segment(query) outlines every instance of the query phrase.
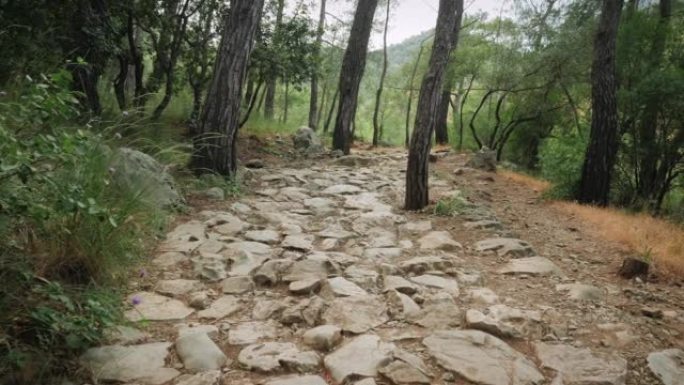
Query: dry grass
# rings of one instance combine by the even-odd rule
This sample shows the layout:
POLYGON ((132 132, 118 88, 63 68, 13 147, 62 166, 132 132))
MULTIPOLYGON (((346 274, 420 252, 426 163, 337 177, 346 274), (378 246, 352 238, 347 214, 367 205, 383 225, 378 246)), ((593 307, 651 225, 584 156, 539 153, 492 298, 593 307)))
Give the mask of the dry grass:
POLYGON ((660 272, 670 275, 684 275, 684 227, 643 213, 636 214, 624 212, 616 209, 587 206, 569 202, 555 202, 552 206, 567 214, 574 215, 592 226, 601 238, 618 243, 628 251, 644 256, 649 256, 660 272))
POLYGON ((516 183, 524 185, 538 192, 543 192, 551 187, 551 183, 542 179, 538 179, 528 175, 507 170, 500 170, 496 173, 502 176, 507 179, 516 183))

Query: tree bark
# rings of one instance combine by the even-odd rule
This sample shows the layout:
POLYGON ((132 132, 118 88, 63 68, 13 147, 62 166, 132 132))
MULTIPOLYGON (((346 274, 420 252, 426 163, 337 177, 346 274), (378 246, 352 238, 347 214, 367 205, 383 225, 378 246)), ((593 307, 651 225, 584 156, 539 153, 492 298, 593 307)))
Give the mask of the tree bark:
POLYGON ((405 210, 418 210, 428 205, 429 201, 428 190, 428 163, 433 131, 436 123, 437 115, 441 100, 445 75, 452 47, 456 45, 454 31, 456 27, 457 19, 463 13, 463 0, 440 0, 439 9, 434 41, 428 69, 423 79, 420 91, 414 128, 410 144, 406 177, 405 210))
POLYGON ((440 105, 439 105, 437 113, 435 129, 435 142, 438 144, 444 145, 449 143, 448 126, 448 114, 450 105, 451 97, 451 93, 448 89, 442 92, 440 105))
POLYGON ((611 177, 617 153, 618 135, 616 64, 616 42, 623 0, 604 0, 598 29, 594 44, 594 55, 592 67, 592 123, 589 144, 586 152, 577 199, 583 203, 589 203, 604 206, 608 204, 609 198, 611 177))
POLYGON ((351 142, 351 127, 354 121, 360 84, 365 68, 368 44, 372 27, 373 17, 379 0, 363 0, 358 2, 350 34, 349 41, 343 59, 339 84, 340 95, 338 109, 333 136, 333 148, 341 151, 345 154, 349 154, 351 142))
MULTIPOLYGON (((264 110, 264 116, 270 120, 274 118, 275 106, 275 101, 277 82, 277 76, 271 75, 267 81, 265 101, 264 110)), ((285 0, 277 0, 276 22, 274 36, 277 37, 281 28, 285 4, 285 0)))
POLYGON ((376 147, 380 138, 381 130, 381 124, 379 120, 379 113, 383 90, 388 66, 387 43, 388 26, 390 13, 391 0, 387 0, 386 16, 385 20, 383 36, 383 65, 378 90, 377 88, 373 119, 373 133, 372 146, 376 147))
POLYGON ((319 116, 318 99, 318 74, 320 63, 320 55, 325 25, 326 7, 326 0, 321 0, 320 5, 320 12, 317 31, 315 48, 316 50, 314 57, 316 58, 317 62, 316 68, 313 73, 311 79, 311 84, 308 123, 309 121, 309 127, 316 131, 318 127, 319 116))
POLYGON ((409 82, 408 87, 409 91, 407 104, 405 124, 405 147, 409 148, 410 136, 410 119, 412 107, 413 93, 414 82, 417 71, 424 48, 423 44, 421 44, 420 49, 415 62, 409 82))
POLYGON ((339 90, 335 91, 332 102, 331 102, 328 114, 325 122, 324 129, 324 133, 326 133, 329 131, 329 127, 332 120, 333 113, 337 103, 339 96, 339 90))
POLYGON ((243 87, 247 72, 247 67, 254 44, 254 40, 265 0, 232 0, 229 14, 224 20, 223 34, 213 76, 202 114, 198 135, 193 140, 194 149, 190 166, 198 174, 213 172, 232 178, 235 176, 237 165, 236 142, 239 123, 243 87))

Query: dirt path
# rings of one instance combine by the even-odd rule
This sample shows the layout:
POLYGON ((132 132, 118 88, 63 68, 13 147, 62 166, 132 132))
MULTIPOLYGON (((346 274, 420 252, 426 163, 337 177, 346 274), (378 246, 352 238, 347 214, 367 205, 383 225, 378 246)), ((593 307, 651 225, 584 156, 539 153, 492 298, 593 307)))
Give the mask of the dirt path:
MULTIPOLYGON (((287 168, 285 164, 269 164, 265 169, 250 171, 250 193, 239 200, 196 213, 169 233, 152 261, 148 274, 131 283, 130 307, 126 315, 136 328, 122 327, 109 345, 91 350, 81 360, 97 380, 135 384, 228 385, 421 384, 660 384, 648 367, 646 357, 667 348, 683 348, 683 310, 681 287, 617 281, 614 275, 621 257, 612 246, 591 237, 591 230, 542 203, 535 192, 489 173, 466 169, 453 173, 466 159, 456 155, 439 159, 433 171, 431 194, 436 200, 461 190, 468 198, 453 218, 402 211, 405 158, 400 152, 325 160, 310 168, 287 168)), ((671 384, 679 384, 684 373, 681 351, 670 350, 650 356, 654 367, 671 384)))

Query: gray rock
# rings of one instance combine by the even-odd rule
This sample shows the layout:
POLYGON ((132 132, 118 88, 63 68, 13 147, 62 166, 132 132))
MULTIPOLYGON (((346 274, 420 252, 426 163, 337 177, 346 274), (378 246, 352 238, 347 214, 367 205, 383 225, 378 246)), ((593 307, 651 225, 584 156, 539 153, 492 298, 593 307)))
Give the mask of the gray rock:
POLYGON ((458 327, 461 323, 462 313, 458 306, 454 302, 453 298, 448 293, 441 293, 428 299, 419 313, 410 317, 409 321, 429 329, 454 327, 458 327))
POLYGON ((256 302, 252 311, 252 318, 256 320, 261 320, 274 319, 280 316, 280 315, 286 307, 284 301, 272 300, 260 300, 256 302))
POLYGON ((395 319, 407 319, 419 316, 421 309, 409 296, 394 290, 392 290, 387 293, 388 313, 395 319))
POLYGON ((387 309, 382 297, 368 295, 364 296, 356 296, 336 298, 325 311, 323 315, 323 319, 326 324, 338 325, 345 331, 358 334, 363 333, 388 321, 387 309))
POLYGON ((281 354, 278 358, 280 365, 286 370, 292 372, 304 373, 317 371, 321 361, 320 356, 316 353, 312 351, 298 352, 300 351, 289 351, 281 354))
POLYGON ((254 284, 250 276, 237 276, 228 278, 222 281, 222 290, 224 294, 242 294, 254 290, 254 284))
POLYGON ((495 337, 479 331, 470 330, 466 331, 438 331, 422 340, 427 349, 428 353, 445 369, 456 373, 471 382, 486 385, 500 385, 509 384, 528 385, 541 384, 544 380, 544 376, 538 371, 533 362, 495 337))
POLYGON ((203 310, 207 308, 211 303, 211 299, 207 291, 196 292, 191 294, 188 300, 188 304, 193 308, 199 310, 203 310))
POLYGON ((379 368, 390 361, 392 357, 392 352, 395 348, 394 344, 383 342, 378 336, 372 335, 362 335, 357 337, 325 357, 324 364, 327 369, 336 383, 343 383, 347 380, 359 377, 373 377, 377 375, 379 368))
POLYGON ((215 370, 219 370, 223 365, 227 363, 228 359, 218 346, 211 340, 207 334, 203 333, 191 333, 179 338, 176 342, 176 350, 186 369, 192 371, 197 372, 215 370))
POLYGON ((199 281, 195 280, 177 279, 172 280, 163 280, 159 281, 155 287, 155 291, 159 293, 174 296, 181 296, 190 292, 196 289, 201 285, 199 281))
POLYGON ((530 337, 541 334, 541 313, 537 311, 525 310, 513 308, 502 304, 490 306, 483 312, 473 309, 469 309, 466 313, 466 322, 470 328, 480 330, 497 336, 501 338, 515 338, 530 337))
POLYGON ((319 351, 329 351, 341 342, 342 338, 342 331, 340 327, 333 325, 322 325, 309 330, 303 334, 303 342, 307 345, 319 351))
POLYGON ((395 247, 393 248, 368 248, 364 250, 363 255, 364 259, 392 259, 400 257, 403 251, 401 248, 395 247))
POLYGON ((127 189, 138 192, 141 199, 150 204, 159 207, 174 207, 183 206, 185 201, 173 178, 166 168, 152 157, 139 151, 128 148, 119 148, 114 154, 111 161, 112 177, 115 184, 127 189))
POLYGON ((185 318, 194 312, 194 310, 185 305, 183 302, 164 296, 148 292, 139 292, 128 296, 129 303, 134 303, 134 308, 125 312, 125 316, 129 321, 134 322, 145 320, 150 321, 177 321, 185 318))
POLYGON ((595 301, 593 302, 601 301, 605 296, 603 290, 591 285, 576 283, 571 284, 562 284, 556 285, 556 291, 565 292, 571 299, 583 301, 595 301))
POLYGON ((400 227, 402 230, 411 233, 422 233, 427 232, 432 230, 432 224, 428 219, 423 221, 416 221, 408 222, 400 227))
POLYGON ((565 385, 624 385, 627 373, 627 362, 617 354, 605 354, 593 353, 589 348, 577 348, 567 345, 552 345, 544 343, 536 343, 535 348, 542 367, 557 371, 557 381, 565 385))
POLYGON ((436 250, 453 251, 462 249, 462 245, 458 242, 454 240, 449 232, 445 231, 431 231, 419 239, 418 242, 420 249, 427 250, 436 250))
POLYGON ((282 274, 290 268, 293 262, 288 260, 269 260, 259 267, 253 274, 253 280, 256 284, 261 286, 270 285, 274 285, 280 282, 282 274))
POLYGON ((187 374, 180 376, 176 379, 175 385, 218 385, 222 373, 218 370, 214 370, 212 371, 207 371, 193 375, 187 374))
POLYGON ((203 196, 209 199, 216 200, 220 200, 220 201, 225 199, 225 192, 222 188, 218 187, 211 187, 203 192, 203 196))
POLYGON ((305 375, 303 376, 288 376, 276 378, 268 381, 264 385, 327 385, 326 381, 319 376, 311 375, 305 375))
POLYGON ((121 344, 126 345, 143 342, 150 337, 149 334, 143 332, 137 329, 127 326, 119 325, 112 328, 106 330, 105 334, 107 339, 107 341, 121 344))
POLYGON ((496 151, 492 151, 485 147, 484 147, 477 152, 473 154, 466 164, 466 167, 491 172, 495 172, 497 167, 497 155, 496 151))
POLYGON ((280 240, 280 233, 274 230, 250 230, 245 233, 244 238, 250 241, 260 242, 267 244, 277 244, 280 240))
POLYGON ((526 242, 519 239, 511 238, 491 238, 480 241, 475 244, 475 249, 480 252, 489 252, 487 251, 495 252, 500 256, 524 257, 534 255, 534 251, 529 243, 526 242))
POLYGON ((354 194, 362 192, 361 188, 357 186, 346 184, 339 184, 335 185, 325 188, 321 193, 325 195, 343 195, 354 194))
POLYGON ((680 349, 669 349, 661 351, 650 353, 647 360, 649 368, 662 382, 665 385, 684 385, 684 352, 680 349))
POLYGON ((207 223, 213 231, 223 235, 229 236, 233 236, 238 234, 249 228, 250 224, 246 223, 236 216, 230 213, 222 213, 207 221, 207 223))
POLYGON ((200 319, 213 319, 218 320, 229 316, 235 313, 241 309, 241 306, 237 298, 229 295, 225 295, 215 301, 206 309, 198 312, 197 315, 200 319))
POLYGON ((337 274, 338 270, 332 262, 326 259, 303 259, 305 260, 298 261, 291 265, 291 266, 287 273, 282 277, 283 281, 288 282, 318 278, 319 279, 324 279, 333 274, 337 274))
POLYGON ((417 356, 400 349, 395 349, 393 353, 394 360, 387 365, 380 368, 379 372, 389 379, 396 385, 407 384, 428 384, 432 383, 429 371, 422 359, 417 356))
MULTIPOLYGON (((222 254, 231 262, 229 274, 231 276, 248 276, 255 272, 265 262, 270 258, 270 255, 249 252, 250 251, 229 251, 222 254)), ((256 245, 265 245, 261 243, 251 242, 237 242, 243 245, 247 244, 256 245)), ((270 254, 270 247, 268 253, 270 254)), ((231 246, 236 244, 230 244, 231 246)))
POLYGON ((495 304, 499 302, 499 298, 497 294, 488 288, 476 288, 468 290, 468 296, 473 302, 481 304, 490 305, 495 304))
POLYGON ((287 325, 305 323, 310 326, 314 326, 317 325, 321 318, 322 313, 325 306, 325 301, 321 298, 317 296, 312 296, 314 297, 304 299, 294 306, 289 307, 284 310, 280 320, 283 324, 287 325))
POLYGON ((81 364, 90 371, 95 379, 101 381, 115 381, 122 382, 137 381, 145 384, 160 385, 171 380, 180 374, 177 370, 164 367, 171 343, 161 342, 132 346, 124 346, 116 345, 93 348, 85 352, 80 358, 81 364))
POLYGON ((310 153, 318 153, 324 150, 323 146, 320 140, 316 134, 311 128, 307 127, 300 127, 293 136, 293 140, 294 148, 299 151, 310 153))
POLYGON ((218 338, 219 334, 218 326, 213 325, 197 324, 191 323, 189 324, 185 323, 174 325, 177 330, 178 334, 178 338, 180 338, 190 334, 197 334, 195 333, 207 334, 211 338, 218 338))
POLYGON ((251 169, 261 169, 265 167, 263 160, 256 158, 246 161, 244 164, 245 167, 251 169))
POLYGON ((334 277, 336 278, 331 278, 326 281, 325 289, 330 292, 334 296, 338 296, 342 297, 351 296, 363 296, 368 294, 367 292, 354 283, 349 281, 344 278, 340 277, 334 277))
POLYGON ((238 355, 238 362, 244 367, 249 370, 254 370, 266 373, 271 373, 282 369, 279 359, 282 355, 299 351, 293 343, 266 342, 267 343, 252 344, 242 349, 238 355))
POLYGON ((210 282, 218 281, 227 277, 228 275, 226 268, 226 258, 219 254, 201 253, 192 259, 193 269, 195 275, 210 282))
POLYGON ((315 239, 315 235, 305 234, 293 234, 285 237, 285 238, 281 243, 281 247, 288 249, 300 250, 301 251, 311 251, 313 248, 313 243, 315 239))
POLYGON ((418 291, 418 287, 404 278, 400 276, 391 275, 387 275, 383 277, 383 286, 385 291, 395 290, 399 292, 404 294, 411 295, 418 291))
POLYGON ((433 275, 427 274, 409 278, 411 281, 420 285, 430 288, 434 288, 443 290, 455 297, 459 297, 459 288, 458 284, 455 280, 433 275))
POLYGON ((232 345, 243 345, 252 344, 264 339, 272 339, 278 336, 278 329, 276 325, 273 321, 252 321, 248 322, 243 322, 231 327, 228 333, 228 342, 232 345))
POLYGON ((536 256, 526 258, 514 259, 498 270, 498 274, 505 274, 512 275, 521 274, 537 276, 562 275, 560 268, 547 258, 536 256))
POLYGON ((416 257, 403 262, 400 264, 400 268, 407 274, 411 273, 418 274, 422 274, 428 271, 443 271, 454 266, 454 262, 435 256, 429 256, 425 257, 416 257))
POLYGON ((318 292, 321 288, 322 280, 318 278, 311 278, 302 280, 290 282, 288 289, 291 293, 298 295, 310 294, 318 292))

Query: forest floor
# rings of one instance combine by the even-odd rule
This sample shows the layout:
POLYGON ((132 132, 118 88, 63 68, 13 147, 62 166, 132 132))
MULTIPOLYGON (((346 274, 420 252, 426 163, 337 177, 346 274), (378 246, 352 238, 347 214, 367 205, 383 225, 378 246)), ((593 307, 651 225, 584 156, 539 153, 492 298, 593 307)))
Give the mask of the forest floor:
POLYGON ((672 349, 684 349, 684 292, 681 280, 661 274, 653 281, 623 280, 616 274, 628 252, 621 245, 602 238, 594 225, 542 199, 540 191, 503 175, 466 168, 467 155, 447 154, 431 165, 430 194, 433 202, 452 202, 452 216, 436 216, 433 205, 421 212, 402 211, 406 158, 403 150, 357 151, 352 157, 284 158, 276 145, 267 151, 257 151, 259 140, 252 137, 247 145, 247 158, 260 157, 266 167, 246 171, 247 192, 234 200, 217 202, 195 199, 192 208, 160 244, 145 273, 131 279, 127 318, 136 328, 120 327, 109 345, 89 350, 81 360, 94 380, 142 384, 223 385, 428 384, 660 384, 679 384, 684 375, 684 352, 672 349))

